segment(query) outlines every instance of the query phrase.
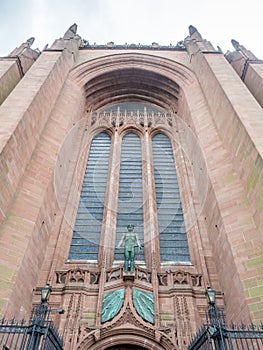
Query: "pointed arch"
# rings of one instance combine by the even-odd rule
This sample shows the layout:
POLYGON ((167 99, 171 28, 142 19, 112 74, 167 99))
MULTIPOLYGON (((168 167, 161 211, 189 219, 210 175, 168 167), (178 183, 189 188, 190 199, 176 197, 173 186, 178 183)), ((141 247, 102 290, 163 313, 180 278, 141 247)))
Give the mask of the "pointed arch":
POLYGON ((84 339, 80 345, 78 346, 77 350, 83 350, 87 349, 92 350, 108 350, 115 346, 121 345, 128 344, 140 347, 144 349, 151 350, 174 350, 174 344, 167 339, 163 337, 162 341, 153 338, 148 332, 140 329, 128 327, 123 327, 119 329, 113 329, 102 337, 96 341, 93 337, 89 337, 84 339))
POLYGON ((180 92, 180 88, 184 89, 197 82, 195 76, 187 66, 165 57, 158 57, 154 55, 142 53, 126 52, 128 53, 117 53, 98 58, 93 59, 81 63, 72 70, 70 74, 70 79, 77 85, 82 87, 86 101, 86 107, 88 111, 97 110, 107 105, 117 103, 134 101, 148 103, 173 112, 177 111, 180 92))

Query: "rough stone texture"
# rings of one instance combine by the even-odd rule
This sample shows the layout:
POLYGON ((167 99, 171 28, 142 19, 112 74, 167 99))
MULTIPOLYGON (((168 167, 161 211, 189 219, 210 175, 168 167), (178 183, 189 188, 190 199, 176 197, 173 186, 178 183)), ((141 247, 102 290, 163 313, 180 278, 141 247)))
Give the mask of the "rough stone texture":
POLYGON ((0 200, 2 220, 12 199, 18 184, 31 157, 55 102, 62 85, 66 77, 67 71, 72 63, 71 56, 64 59, 64 55, 58 52, 47 54, 43 54, 9 97, 3 103, 0 110, 1 132, 0 147, 1 153, 0 157, 1 169, 1 186, 2 190, 0 200))
MULTIPOLYGON (((4 224, 1 233, 1 241, 4 246, 6 241, 10 245, 8 254, 16 256, 15 264, 11 264, 10 259, 3 261, 4 266, 6 263, 13 270, 12 281, 16 286, 23 285, 23 287, 15 288, 9 302, 12 306, 9 311, 10 314, 18 311, 19 305, 24 304, 27 299, 28 303, 28 309, 31 302, 30 292, 34 286, 36 280, 42 265, 46 248, 52 228, 55 223, 56 216, 60 211, 56 196, 53 173, 57 161, 57 156, 61 142, 78 117, 77 112, 81 106, 81 102, 77 97, 79 93, 73 86, 63 88, 69 92, 59 99, 52 112, 49 120, 46 125, 21 182, 17 193, 4 224), (63 103, 63 111, 67 101, 72 98, 75 102, 75 110, 66 109, 66 115, 59 107, 59 103, 63 103), (10 232, 14 231, 12 235, 17 242, 10 242, 10 232), (17 251, 17 247, 21 247, 21 255, 17 251), (26 286, 21 281, 27 280, 26 286)), ((60 182, 64 183, 62 177, 60 182)))
MULTIPOLYGON (((263 114, 262 110, 247 90, 240 79, 226 62, 221 54, 209 54, 200 52, 192 56, 192 63, 207 99, 214 122, 224 146, 221 151, 218 147, 215 136, 210 147, 213 151, 214 173, 217 177, 214 188, 221 193, 218 199, 219 212, 212 222, 216 228, 210 227, 211 242, 214 246, 214 253, 218 260, 216 264, 219 269, 221 285, 232 282, 235 288, 231 292, 223 287, 227 300, 239 299, 226 294, 235 291, 243 300, 243 292, 247 301, 240 301, 235 304, 227 303, 228 307, 233 310, 227 315, 244 319, 246 314, 242 314, 242 305, 246 310, 246 303, 250 309, 258 308, 263 299, 260 293, 262 270, 262 263, 258 257, 262 255, 262 211, 260 204, 262 200, 262 150, 263 114), (232 270, 223 269, 228 256, 229 260, 228 266, 233 266, 232 270), (215 159, 221 154, 226 159, 220 161, 215 159), (225 230, 225 234, 221 237, 217 234, 225 230), (236 314, 237 307, 241 313, 240 316, 236 314), (258 291, 258 299, 253 298, 258 291), (233 265, 231 264, 232 256, 235 261, 233 265), (237 273, 234 273, 234 265, 237 269, 237 273), (238 285, 239 278, 243 286, 238 285), (251 259, 255 263, 248 263, 251 259)), ((189 54, 195 50, 197 44, 190 41, 188 48, 189 54)), ((251 313, 252 318, 258 320, 262 318, 259 312, 251 313)), ((204 152, 208 152, 210 148, 203 146, 204 152)), ((209 205, 209 210, 211 214, 211 201, 209 205)), ((212 136, 210 126, 209 136, 212 136)))
POLYGON ((263 61, 258 59, 252 52, 248 50, 243 46, 238 44, 237 48, 236 46, 236 51, 232 52, 227 52, 225 56, 229 62, 253 95, 261 106, 263 108, 263 61))
POLYGON ((262 61, 258 62, 253 62, 253 61, 248 63, 247 71, 245 77, 244 82, 247 86, 250 91, 256 99, 263 109, 263 63, 262 61))
MULTIPOLYGON (((73 25, 62 39, 56 40, 51 49, 44 51, 0 107, 1 222, 0 239, 2 250, 0 257, 0 311, 9 317, 13 315, 27 316, 31 310, 33 288, 38 287, 33 296, 33 302, 38 303, 40 287, 49 282, 54 289, 49 302, 51 307, 65 309, 66 313, 53 319, 64 335, 65 349, 102 349, 123 344, 142 345, 149 349, 185 349, 191 338, 204 321, 207 305, 204 294, 207 285, 216 288, 218 296, 217 306, 224 310, 228 321, 257 321, 263 318, 262 266, 262 234, 263 170, 262 157, 263 111, 242 81, 221 53, 215 50, 196 30, 185 42, 188 51, 96 50, 78 50, 79 41, 73 25), (149 224, 146 228, 145 264, 136 267, 133 279, 124 278, 123 267, 113 263, 113 255, 118 189, 115 171, 119 161, 121 136, 132 130, 141 137, 144 157, 143 176, 145 202, 144 217, 149 224), (68 254, 91 138, 106 128, 112 138, 108 193, 106 197, 99 261, 92 263, 67 261, 68 254), (157 212, 155 204, 153 173, 151 167, 151 136, 160 131, 168 135, 172 141, 192 264, 160 264, 157 234, 157 212), (150 102, 174 113, 170 121, 166 115, 159 123, 148 125, 148 118, 154 118, 144 113, 144 125, 127 118, 122 125, 111 123, 109 119, 91 113, 98 108, 121 101, 131 101, 139 94, 143 103, 150 102), (155 300, 155 325, 145 322, 136 312, 131 297, 133 287, 153 293, 155 300), (114 319, 101 324, 102 293, 125 287, 125 299, 123 307, 114 319)), ((246 78, 254 81, 253 72, 248 68, 246 78)), ((8 72, 8 66, 2 70, 8 72)))
POLYGON ((29 69, 38 57, 40 52, 30 49, 26 44, 22 44, 19 48, 15 49, 11 54, 6 57, 0 58, 0 105, 6 98, 16 85, 29 69))
POLYGON ((7 314, 28 312, 30 308, 30 294, 33 288, 42 263, 41 259, 44 254, 49 235, 49 226, 53 223, 56 204, 53 183, 53 172, 54 166, 48 164, 52 161, 52 151, 54 160, 56 156, 57 133, 63 130, 56 121, 57 127, 52 127, 52 132, 47 135, 45 141, 43 131, 47 126, 47 121, 50 116, 73 61, 72 53, 68 50, 43 53, 27 74, 3 103, 0 110, 1 130, 0 148, 1 180, 1 223, 0 238, 2 247, 7 245, 6 256, 1 256, 1 268, 5 270, 8 266, 8 274, 1 275, 1 282, 8 287, 0 291, 2 311, 6 310, 6 303, 9 302, 7 314), (41 146, 41 142, 46 142, 46 145, 41 146), (35 158, 39 151, 39 158, 35 158), (16 288, 15 285, 24 287, 16 288), (27 279, 28 284, 23 283, 27 279))
POLYGON ((17 84, 20 79, 21 79, 21 75, 17 64, 15 60, 13 59, 5 59, 0 60, 0 106, 2 103, 17 84))

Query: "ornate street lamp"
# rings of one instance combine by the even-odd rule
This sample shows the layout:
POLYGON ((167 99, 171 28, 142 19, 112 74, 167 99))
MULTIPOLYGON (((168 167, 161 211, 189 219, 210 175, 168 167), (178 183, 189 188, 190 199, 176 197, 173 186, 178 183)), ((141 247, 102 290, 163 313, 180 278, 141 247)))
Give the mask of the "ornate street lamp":
POLYGON ((52 290, 52 289, 49 284, 46 284, 45 287, 44 286, 41 290, 41 303, 46 304, 50 295, 50 294, 52 290))
POLYGON ((59 310, 55 309, 52 309, 47 306, 48 299, 52 290, 51 286, 47 283, 41 290, 41 303, 37 305, 33 308, 31 317, 30 321, 31 325, 30 332, 27 333, 31 335, 27 344, 27 350, 38 350, 42 343, 46 341, 46 334, 52 329, 52 331, 55 335, 56 341, 59 349, 62 348, 63 341, 56 332, 52 322, 50 318, 50 313, 55 312, 61 314, 65 313, 63 309, 59 310))
POLYGON ((215 305, 216 295, 216 291, 214 290, 210 287, 208 287, 205 294, 206 295, 209 306, 208 315, 210 324, 218 324, 219 321, 221 323, 220 313, 218 309, 215 305))
POLYGON ((239 350, 243 349, 244 350, 250 349, 257 350, 261 349, 263 338, 263 325, 257 326, 253 324, 247 326, 243 324, 239 326, 232 324, 232 326, 228 329, 223 315, 215 305, 216 299, 216 291, 208 287, 205 293, 209 306, 209 308, 206 317, 206 322, 190 343, 187 350, 199 350, 203 349, 216 350, 232 350, 234 349, 239 350))
POLYGON ((222 327, 223 325, 219 309, 215 306, 216 296, 216 291, 208 287, 205 294, 206 295, 209 306, 208 315, 209 322, 208 326, 207 331, 212 339, 214 340, 215 349, 218 350, 225 350, 226 348, 225 340, 223 334, 223 329, 222 327))
POLYGON ((208 287, 205 294, 207 298, 208 302, 210 306, 215 306, 215 302, 216 294, 215 290, 211 289, 211 287, 208 287))

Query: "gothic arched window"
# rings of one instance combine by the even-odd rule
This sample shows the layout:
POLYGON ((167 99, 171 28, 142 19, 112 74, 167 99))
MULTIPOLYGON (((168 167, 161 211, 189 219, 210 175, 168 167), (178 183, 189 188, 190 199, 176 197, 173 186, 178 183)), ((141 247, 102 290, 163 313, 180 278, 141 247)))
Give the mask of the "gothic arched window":
MULTIPOLYGON (((153 234, 159 234, 160 262, 189 263, 190 259, 186 232, 172 145, 169 137, 160 132, 151 137, 142 133, 140 138, 135 132, 126 130, 126 134, 119 134, 120 141, 114 143, 110 136, 104 132, 97 135, 92 140, 80 198, 79 205, 69 255, 69 260, 80 260, 97 261, 99 254, 101 234, 105 245, 107 234, 113 244, 115 261, 124 260, 123 249, 116 248, 122 236, 127 230, 127 225, 132 225, 141 243, 143 246, 148 223, 144 222, 145 218, 153 217, 158 224, 158 231, 153 234), (108 208, 105 199, 105 193, 116 205, 116 209, 108 208), (152 194, 155 201, 149 207, 149 200, 150 192, 149 188, 153 188, 156 192, 152 194), (112 152, 119 148, 117 159, 112 165, 112 152), (109 170, 113 178, 115 186, 109 185, 109 170), (109 212, 112 219, 108 222, 111 229, 107 228, 107 216, 109 212), (102 222, 105 226, 102 235, 102 222), (152 149, 147 154, 146 149, 152 149), (153 160, 153 166, 149 163, 153 160), (148 210, 152 210, 151 215, 148 210)), ((136 261, 144 261, 144 251, 143 249, 134 256, 136 261)), ((142 111, 138 109, 137 115, 143 115, 142 111)), ((152 243, 147 242, 147 248, 152 243)), ((142 120, 139 125, 144 126, 142 120)))
POLYGON ((183 215, 178 182, 176 172, 172 147, 170 139, 165 134, 156 134, 152 140, 152 148, 154 168, 155 187, 156 195, 156 201, 158 221, 158 227, 160 247, 160 255, 161 261, 168 261, 183 262, 190 261, 187 239, 185 231, 184 219, 183 215))
POLYGON ((100 234, 102 225, 106 187, 107 187, 108 167, 110 153, 111 139, 109 135, 105 133, 100 133, 93 138, 90 148, 88 160, 83 182, 79 205, 76 219, 73 234, 69 255, 69 260, 97 260, 100 241, 100 234))
MULTIPOLYGON (((132 224, 134 227, 134 231, 142 243, 143 241, 143 199, 142 176, 142 165, 141 142, 140 137, 133 133, 129 133, 124 136, 122 140, 120 166, 119 190, 118 197, 118 207, 117 218, 116 237, 116 241, 120 242, 123 233, 127 231, 127 224, 132 224)), ((123 260, 123 250, 116 248, 115 251, 115 260, 123 260)), ((144 260, 143 255, 136 253, 136 260, 144 260)))

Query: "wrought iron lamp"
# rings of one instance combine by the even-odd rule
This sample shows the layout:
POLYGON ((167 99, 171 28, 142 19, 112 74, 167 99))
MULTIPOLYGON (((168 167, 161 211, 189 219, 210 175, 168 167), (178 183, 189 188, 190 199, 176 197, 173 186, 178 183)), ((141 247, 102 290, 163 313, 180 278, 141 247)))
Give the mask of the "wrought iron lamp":
POLYGON ((257 326, 253 324, 247 326, 243 324, 239 325, 234 324, 229 328, 226 323, 223 315, 215 305, 216 297, 216 292, 212 289, 209 286, 205 293, 209 306, 206 321, 207 321, 197 333, 196 335, 189 345, 187 350, 194 350, 209 349, 218 350, 245 350, 249 349, 258 350, 262 350, 263 338, 263 325, 257 326))
POLYGON ((48 308, 47 303, 52 289, 50 285, 46 284, 41 290, 41 303, 37 305, 33 308, 30 321, 32 329, 29 333, 30 334, 30 338, 27 345, 27 350, 36 350, 40 348, 38 347, 44 348, 41 346, 47 342, 46 335, 50 332, 54 332, 54 339, 58 347, 58 349, 62 349, 63 342, 57 333, 54 327, 53 323, 50 318, 50 313, 55 312, 60 314, 65 313, 63 309, 59 310, 48 308))
POLYGON ((206 295, 209 306, 208 314, 209 318, 209 323, 212 324, 218 324, 218 322, 221 323, 220 313, 218 309, 215 305, 216 297, 216 291, 208 287, 205 294, 206 295))
POLYGON ((211 287, 208 287, 205 294, 207 298, 208 302, 210 306, 215 306, 216 293, 215 290, 211 289, 211 287))
POLYGON ((209 287, 208 287, 205 294, 206 295, 209 306, 208 315, 208 326, 207 331, 210 336, 214 341, 215 349, 218 350, 224 350, 226 349, 225 340, 223 334, 223 327, 222 329, 223 324, 219 309, 215 306, 216 296, 216 291, 209 287))
POLYGON ((46 284, 45 287, 44 286, 41 290, 41 303, 46 304, 50 295, 50 294, 52 290, 51 286, 48 284, 46 284))

